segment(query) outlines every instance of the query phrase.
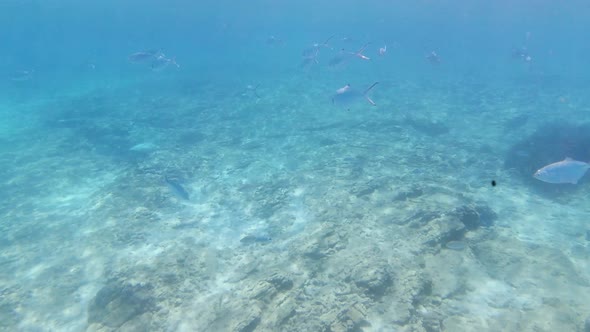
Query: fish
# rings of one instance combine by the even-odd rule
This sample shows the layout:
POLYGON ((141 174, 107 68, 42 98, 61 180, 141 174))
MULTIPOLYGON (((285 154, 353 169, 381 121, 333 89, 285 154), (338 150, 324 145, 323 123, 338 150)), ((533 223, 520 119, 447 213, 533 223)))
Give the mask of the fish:
POLYGON ((441 63, 441 59, 439 55, 434 51, 431 52, 431 53, 426 56, 426 58, 431 64, 435 64, 436 65, 441 63))
POLYGON ((171 179, 166 176, 165 177, 165 181, 168 186, 173 193, 178 197, 185 200, 189 200, 190 198, 189 193, 176 181, 171 179))
POLYGON ((252 93, 256 98, 261 99, 260 95, 259 95, 257 90, 260 85, 261 84, 254 85, 248 84, 245 89, 241 94, 241 96, 246 97, 250 96, 252 93))
POLYGON ((362 92, 359 91, 352 88, 350 84, 346 84, 345 86, 341 88, 336 90, 336 94, 332 98, 332 104, 336 105, 347 106, 347 107, 357 102, 362 99, 367 100, 371 105, 376 106, 376 103, 372 99, 367 96, 367 93, 375 86, 380 82, 375 82, 370 86, 362 92))
POLYGON ((547 165, 538 170, 534 173, 533 177, 541 181, 554 184, 562 184, 566 183, 575 184, 582 178, 590 167, 590 164, 582 161, 573 160, 572 158, 567 157, 564 160, 547 165))
POLYGON ((350 54, 363 60, 369 60, 371 59, 363 54, 363 53, 366 48, 369 44, 370 43, 367 43, 356 52, 350 52, 350 54))
POLYGON ((303 59, 300 65, 300 67, 306 68, 310 67, 315 64, 319 64, 318 58, 319 50, 320 49, 315 49, 314 53, 306 54, 303 57, 303 59))
POLYGON ((149 50, 147 51, 142 51, 134 53, 128 56, 128 60, 131 62, 136 63, 143 62, 148 60, 152 60, 158 56, 161 52, 160 50, 149 50))
POLYGON ((251 235, 247 235, 240 239, 240 242, 244 244, 264 243, 270 242, 273 239, 269 236, 265 235, 257 235, 249 234, 251 235))
POLYGON ((151 67, 152 71, 160 71, 164 69, 169 65, 172 64, 176 66, 178 68, 180 68, 180 65, 176 62, 175 58, 168 58, 162 53, 159 54, 159 55, 155 57, 151 64, 151 67))
POLYGON ((326 40, 322 43, 315 43, 311 46, 307 48, 302 51, 302 55, 304 58, 308 58, 313 56, 317 56, 317 53, 321 47, 331 48, 328 44, 330 40, 335 36, 333 35, 326 40))
POLYGON ((30 80, 34 72, 34 70, 20 70, 22 71, 17 71, 11 74, 10 76, 10 80, 16 82, 21 82, 30 80))
POLYGON ((341 49, 338 54, 333 57, 329 60, 328 65, 329 67, 334 68, 341 67, 346 61, 347 60, 351 58, 351 53, 347 52, 343 49, 341 49))
POLYGON ((462 241, 450 241, 445 244, 445 247, 448 249, 459 251, 463 250, 466 248, 466 244, 462 241))
POLYGON ((129 149, 130 151, 139 152, 150 152, 156 149, 157 147, 158 146, 153 143, 149 142, 143 142, 145 143, 140 143, 133 146, 129 149))
POLYGON ((281 46, 285 44, 285 42, 281 39, 277 37, 271 35, 266 41, 266 44, 272 46, 281 46))
POLYGON ((311 56, 313 57, 304 58, 300 64, 300 67, 303 68, 308 68, 316 64, 319 64, 319 61, 318 61, 316 56, 311 56))

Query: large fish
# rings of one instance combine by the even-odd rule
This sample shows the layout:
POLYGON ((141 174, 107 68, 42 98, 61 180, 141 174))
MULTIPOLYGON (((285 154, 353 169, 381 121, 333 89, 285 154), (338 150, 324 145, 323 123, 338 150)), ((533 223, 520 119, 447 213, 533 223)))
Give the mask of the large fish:
POLYGON ((346 107, 350 110, 350 106, 364 99, 372 105, 376 107, 376 103, 372 99, 367 96, 367 94, 372 88, 378 84, 378 82, 376 82, 362 92, 354 89, 348 84, 341 88, 336 90, 336 94, 332 96, 332 103, 337 106, 341 106, 346 107))
POLYGON ((543 167, 535 172, 533 176, 537 179, 548 183, 559 184, 567 183, 576 184, 585 174, 590 167, 590 164, 581 161, 577 161, 570 158, 566 158, 562 161, 556 162, 543 167))

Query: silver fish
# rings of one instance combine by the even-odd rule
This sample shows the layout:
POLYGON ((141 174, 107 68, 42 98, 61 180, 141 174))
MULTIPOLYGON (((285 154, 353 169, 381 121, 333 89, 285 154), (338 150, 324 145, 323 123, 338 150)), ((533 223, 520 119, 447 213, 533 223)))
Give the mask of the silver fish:
POLYGON ((162 53, 159 54, 159 55, 155 57, 153 61, 151 63, 151 67, 152 71, 160 71, 166 68, 171 64, 177 67, 178 68, 180 68, 180 65, 176 62, 175 58, 168 58, 162 53))
POLYGON ((17 82, 27 81, 30 80, 33 75, 34 71, 35 70, 22 70, 12 73, 10 76, 10 80, 17 82))
POLYGON ((566 158, 562 161, 556 162, 543 167, 535 172, 533 176, 537 179, 547 183, 560 184, 567 183, 576 184, 585 174, 590 167, 590 164, 581 161, 577 161, 570 158, 566 158))
POLYGON ((341 88, 336 90, 336 94, 332 97, 332 102, 334 105, 347 107, 349 109, 352 104, 356 103, 360 100, 364 99, 370 103, 371 105, 376 106, 376 103, 372 99, 367 96, 367 93, 375 86, 380 82, 376 82, 362 92, 354 89, 348 84, 341 88))
POLYGON ((320 44, 321 43, 315 43, 311 46, 303 50, 302 55, 304 58, 308 58, 313 56, 317 56, 317 52, 318 52, 320 48, 324 47, 327 48, 331 48, 328 44, 330 40, 335 36, 331 35, 327 40, 320 44))
POLYGON ((128 56, 128 60, 131 62, 135 63, 144 62, 148 60, 152 60, 158 56, 161 52, 160 50, 148 50, 146 51, 142 51, 134 53, 128 56))

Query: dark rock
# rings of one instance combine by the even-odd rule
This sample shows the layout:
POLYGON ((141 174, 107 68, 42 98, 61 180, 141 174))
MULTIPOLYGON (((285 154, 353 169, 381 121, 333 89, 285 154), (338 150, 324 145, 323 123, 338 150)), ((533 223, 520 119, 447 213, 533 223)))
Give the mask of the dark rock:
POLYGON ((436 120, 431 119, 424 117, 406 117, 405 122, 416 130, 431 136, 437 136, 443 134, 449 133, 449 128, 443 123, 436 120))
POLYGON ((396 201, 404 201, 410 199, 419 197, 423 195, 424 193, 423 189, 419 187, 413 187, 406 190, 402 191, 397 194, 394 198, 393 200, 396 201))
POLYGON ((542 297, 542 303, 553 307, 558 307, 560 304, 560 299, 556 297, 542 297))
POLYGON ((442 319, 441 319, 435 315, 436 316, 424 318, 422 320, 422 326, 426 332, 436 332, 443 331, 442 323, 442 319))
POLYGON ((378 190, 384 186, 384 181, 374 180, 372 180, 365 183, 356 186, 352 188, 351 193, 358 197, 361 197, 369 195, 378 190))
POLYGON ((99 323, 108 327, 117 328, 137 316, 154 309, 155 307, 155 302, 151 294, 151 286, 130 285, 118 282, 111 282, 102 288, 95 296, 91 302, 88 309, 88 323, 99 323))
POLYGON ((358 288, 362 289, 365 294, 366 295, 374 299, 378 299, 385 295, 388 290, 393 284, 393 275, 388 266, 378 266, 376 267, 362 267, 358 269, 353 273, 352 278, 355 284, 358 288))
POLYGON ((261 313, 259 309, 255 307, 251 307, 245 314, 244 317, 239 319, 239 321, 235 327, 231 329, 232 331, 243 332, 255 332, 256 328, 260 323, 261 319, 261 313))
POLYGON ((450 241, 445 244, 445 246, 446 248, 451 250, 460 251, 464 250, 466 246, 465 242, 461 241, 450 241))
POLYGON ((363 327, 371 327, 370 323, 366 320, 367 316, 367 311, 364 305, 360 303, 356 303, 350 307, 345 309, 338 313, 336 320, 330 325, 329 331, 346 331, 355 332, 364 331, 363 327))
POLYGON ((200 142, 204 140, 206 137, 205 135, 198 131, 192 130, 188 130, 183 132, 178 136, 178 142, 184 145, 192 145, 200 142))
POLYGON ((320 146, 328 146, 336 144, 338 144, 338 141, 328 138, 322 138, 324 139, 320 139, 318 143, 319 143, 320 146))
POLYGON ((423 210, 417 212, 413 215, 407 218, 395 223, 402 225, 411 222, 410 227, 414 228, 418 228, 422 227, 426 225, 433 220, 440 218, 441 215, 440 212, 434 211, 427 211, 423 210))
POLYGON ((328 229, 323 231, 323 233, 318 235, 318 237, 311 240, 308 243, 302 247, 302 252, 305 257, 314 260, 319 260, 324 258, 344 248, 347 244, 347 239, 339 233, 328 229))
POLYGON ((483 204, 479 204, 475 206, 476 211, 479 213, 480 219, 480 226, 484 227, 488 227, 493 226, 494 222, 497 218, 497 214, 488 206, 483 204))
POLYGON ((278 274, 273 274, 268 280, 267 278, 267 282, 271 283, 276 289, 278 291, 285 291, 291 289, 293 286, 293 281, 289 278, 286 276, 278 274))
POLYGON ((505 131, 509 131, 513 130, 518 129, 523 126, 528 122, 529 118, 529 116, 525 114, 521 114, 511 118, 504 121, 504 127, 505 131))
POLYGON ((474 230, 480 227, 488 227, 493 225, 494 221, 497 217, 496 213, 487 206, 485 205, 467 205, 454 209, 450 214, 453 215, 464 224, 467 230, 474 230))
POLYGON ((255 331, 256 328, 260 322, 260 317, 255 317, 245 326, 240 328, 239 331, 242 332, 251 332, 255 331))

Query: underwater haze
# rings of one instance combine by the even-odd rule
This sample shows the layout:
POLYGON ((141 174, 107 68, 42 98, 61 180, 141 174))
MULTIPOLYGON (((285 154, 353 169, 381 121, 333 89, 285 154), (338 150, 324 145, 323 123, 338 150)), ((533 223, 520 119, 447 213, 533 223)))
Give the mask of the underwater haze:
POLYGON ((590 1, 384 1, 304 1, 265 0, 243 1, 7 1, 0 2, 0 331, 367 331, 590 331, 590 79, 590 1))

